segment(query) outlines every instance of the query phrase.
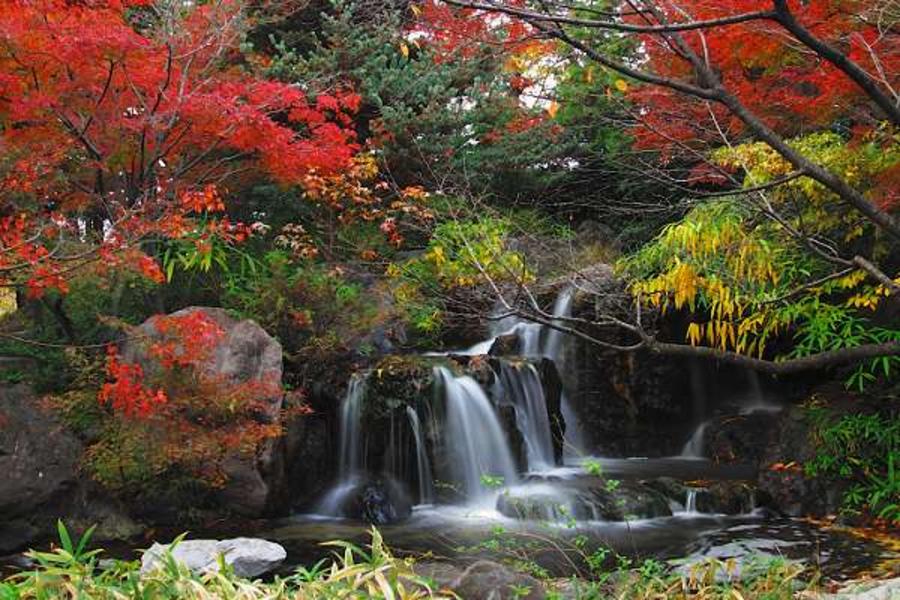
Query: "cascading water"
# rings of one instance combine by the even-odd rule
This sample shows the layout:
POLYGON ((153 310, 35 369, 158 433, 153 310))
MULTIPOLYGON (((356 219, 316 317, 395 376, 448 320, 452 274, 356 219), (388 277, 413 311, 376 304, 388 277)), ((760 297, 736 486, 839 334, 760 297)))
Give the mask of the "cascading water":
POLYGON ((700 424, 683 447, 680 456, 681 458, 694 459, 701 459, 705 458, 703 452, 705 433, 709 423, 708 421, 700 424))
POLYGON ((359 469, 362 458, 362 449, 360 443, 360 427, 362 404, 366 389, 366 375, 358 374, 351 377, 346 395, 341 407, 340 438, 341 446, 339 468, 339 475, 341 479, 346 479, 359 469))
POLYGON ((543 471, 555 466, 554 448, 548 411, 542 383, 537 369, 529 363, 519 365, 503 362, 500 364, 499 383, 503 392, 515 409, 517 427, 525 442, 528 471, 543 471))
MULTIPOLYGON (((584 436, 580 426, 580 422, 564 390, 562 391, 560 410, 566 425, 564 451, 567 456, 573 458, 585 452, 584 436)), ((565 334, 557 329, 550 328, 544 346, 543 355, 553 361, 561 373, 563 369, 565 334)), ((571 317, 576 288, 573 286, 566 286, 558 295, 553 306, 553 316, 557 318, 566 318, 571 317)), ((562 324, 558 320, 557 324, 562 324)))
POLYGON ((697 514, 697 495, 699 490, 695 488, 686 488, 685 513, 692 514, 697 514))
POLYGON ((416 452, 417 471, 419 487, 419 501, 423 504, 429 504, 433 502, 434 498, 433 480, 431 472, 430 464, 425 445, 420 421, 416 412, 412 407, 407 406, 406 411, 410 426, 414 437, 416 452))
POLYGON ((360 432, 362 405, 366 389, 366 374, 356 374, 351 377, 345 397, 341 406, 340 419, 340 452, 339 459, 338 482, 319 503, 318 511, 324 514, 340 516, 342 512, 341 508, 347 495, 356 487, 358 480, 358 474, 363 458, 363 453, 360 441, 360 432))
POLYGON ((462 485, 464 491, 471 502, 492 501, 492 497, 484 484, 486 478, 500 478, 505 486, 515 482, 518 478, 509 446, 499 421, 489 400, 482 389, 475 380, 467 376, 454 376, 450 370, 444 367, 436 367, 435 374, 442 387, 446 405, 445 448, 451 458, 450 466, 456 481, 462 485))
MULTIPOLYGON (((563 289, 558 295, 555 301, 553 309, 553 316, 557 318, 566 318, 571 317, 575 291, 574 287, 569 286, 563 289)), ((543 355, 551 360, 558 361, 561 357, 562 344, 565 336, 565 334, 557 329, 550 328, 547 334, 543 350, 543 355)))

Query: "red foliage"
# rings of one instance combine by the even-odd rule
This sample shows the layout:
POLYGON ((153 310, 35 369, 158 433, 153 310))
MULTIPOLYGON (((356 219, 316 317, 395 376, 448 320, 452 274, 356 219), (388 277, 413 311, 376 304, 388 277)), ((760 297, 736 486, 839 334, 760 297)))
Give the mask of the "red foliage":
MULTIPOLYGON (((149 235, 176 237, 191 232, 190 214, 221 212, 225 203, 212 183, 227 180, 234 186, 249 182, 244 172, 269 177, 283 184, 300 184, 309 173, 340 172, 357 149, 350 125, 360 97, 347 91, 310 100, 297 87, 263 79, 252 71, 253 60, 240 62, 237 50, 247 20, 240 0, 190 4, 170 3, 160 16, 144 14, 148 0, 6 0, 0 4, 0 267, 3 283, 28 283, 31 293, 39 295, 49 288, 64 290, 65 276, 79 264, 131 250, 128 260, 135 260, 138 241, 149 235), (76 252, 57 246, 63 240, 83 242, 76 252)), ((145 259, 137 269, 157 280, 158 274, 145 259)), ((241 237, 229 224, 212 226, 241 237)))
POLYGON ((162 335, 162 339, 152 344, 149 349, 150 355, 158 359, 163 367, 167 369, 196 366, 207 360, 224 333, 217 323, 198 310, 183 315, 175 316, 159 316, 154 318, 152 322, 156 330, 162 335))
MULTIPOLYGON (((723 85, 772 128, 788 136, 825 125, 837 117, 849 116, 871 128, 873 121, 868 99, 852 80, 830 63, 796 41, 778 24, 765 19, 744 23, 683 32, 681 36, 700 57, 705 56, 721 78, 723 85)), ((629 96, 641 106, 642 125, 636 132, 638 148, 662 149, 665 159, 678 151, 678 144, 722 143, 722 131, 728 136, 740 136, 744 125, 722 106, 700 100, 658 86, 637 86, 629 96)), ((872 4, 861 0, 842 0, 834 2, 810 2, 791 0, 789 5, 797 20, 818 37, 846 53, 872 74, 884 73, 894 87, 900 82, 900 37, 889 31, 879 32, 872 4)), ((688 0, 676 3, 666 1, 654 3, 664 11, 666 21, 673 23, 714 19, 755 11, 772 10, 770 0, 740 0, 724 3, 713 0, 688 0)), ((693 71, 689 61, 674 50, 665 37, 657 34, 644 34, 641 39, 648 58, 647 69, 657 74, 691 83, 693 71)), ((631 16, 629 21, 637 25, 648 25, 639 16, 631 16)))
POLYGON ((127 417, 138 417, 145 418, 151 415, 156 408, 167 403, 168 398, 165 392, 161 389, 152 390, 144 386, 144 373, 142 367, 138 364, 121 362, 116 347, 111 345, 108 349, 107 364, 107 375, 110 381, 102 386, 98 398, 102 404, 110 404, 114 410, 123 414, 127 417))

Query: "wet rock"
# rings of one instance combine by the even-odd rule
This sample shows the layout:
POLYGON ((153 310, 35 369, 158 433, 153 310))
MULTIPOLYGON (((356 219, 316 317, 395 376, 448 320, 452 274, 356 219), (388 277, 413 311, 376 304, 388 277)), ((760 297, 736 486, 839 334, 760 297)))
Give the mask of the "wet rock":
POLYGON ((709 422, 705 432, 704 454, 716 462, 725 463, 760 464, 772 442, 779 416, 777 412, 758 412, 745 415, 734 415, 719 417, 709 422))
MULTIPOLYGON (((258 383, 264 397, 256 399, 261 407, 257 419, 262 423, 277 423, 281 420, 282 398, 282 349, 280 344, 252 320, 236 321, 221 308, 189 307, 168 316, 179 317, 200 313, 221 327, 223 334, 206 361, 197 367, 214 381, 230 384, 258 383)), ((219 495, 219 502, 230 510, 243 516, 254 517, 261 516, 272 507, 279 482, 284 478, 283 465, 276 450, 279 441, 267 438, 252 456, 236 453, 226 458, 222 466, 227 480, 219 495)), ((164 337, 157 325, 159 317, 153 317, 139 326, 136 335, 122 347, 122 353, 126 361, 140 363, 146 373, 157 372, 161 368, 157 360, 148 351, 152 344, 164 337)))
POLYGON ((509 334, 497 337, 494 343, 491 347, 488 353, 493 356, 514 356, 520 353, 519 337, 515 334, 509 334))
POLYGON ((800 407, 793 407, 785 411, 775 428, 774 440, 763 457, 759 477, 760 500, 763 505, 781 514, 792 516, 812 515, 821 516, 835 512, 839 506, 843 490, 839 481, 828 483, 823 480, 807 476, 801 466, 815 457, 816 451, 811 435, 811 426, 800 407), (783 465, 778 470, 771 467, 777 464, 783 465))
POLYGON ((546 596, 543 586, 538 580, 526 574, 514 571, 496 562, 483 560, 474 563, 465 569, 449 586, 452 590, 462 598, 469 600, 543 600, 546 596))
MULTIPOLYGON (((285 475, 280 501, 281 506, 294 507, 306 506, 321 495, 333 477, 337 467, 337 456, 334 450, 335 440, 329 425, 328 417, 318 412, 310 414, 298 414, 288 419, 285 428, 285 433, 281 440, 281 451, 285 475)), ((294 404, 290 393, 285 401, 288 411, 294 404)))
POLYGON ((278 544, 257 538, 236 538, 224 540, 184 540, 173 546, 155 543, 144 554, 141 561, 141 574, 146 574, 164 566, 163 558, 166 551, 170 551, 173 558, 195 573, 219 572, 219 556, 234 570, 235 576, 252 578, 276 569, 285 559, 287 554, 284 548, 278 544))
POLYGON ((398 484, 387 479, 372 479, 361 481, 344 495, 340 507, 340 513, 345 517, 359 520, 378 525, 382 525, 396 522, 408 518, 412 510, 412 503, 398 484))
POLYGON ((696 507, 699 512, 721 514, 736 515, 750 513, 756 506, 756 495, 755 485, 749 482, 737 481, 719 481, 707 484, 698 492, 696 500, 696 507))
POLYGON ((585 478, 578 480, 561 482, 553 484, 527 484, 508 489, 498 499, 497 510, 508 517, 524 520, 539 520, 565 522, 571 519, 578 521, 596 520, 621 521, 673 515, 669 502, 663 494, 649 486, 636 482, 618 482, 614 484, 595 478, 585 478))

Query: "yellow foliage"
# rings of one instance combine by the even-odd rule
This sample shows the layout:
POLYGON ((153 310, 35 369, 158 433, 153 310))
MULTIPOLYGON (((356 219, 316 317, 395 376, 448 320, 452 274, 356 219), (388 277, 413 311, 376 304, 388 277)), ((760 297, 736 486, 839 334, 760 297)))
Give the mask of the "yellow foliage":
POLYGON ((17 304, 15 290, 12 288, 4 287, 0 287, 0 318, 2 318, 17 311, 17 304))

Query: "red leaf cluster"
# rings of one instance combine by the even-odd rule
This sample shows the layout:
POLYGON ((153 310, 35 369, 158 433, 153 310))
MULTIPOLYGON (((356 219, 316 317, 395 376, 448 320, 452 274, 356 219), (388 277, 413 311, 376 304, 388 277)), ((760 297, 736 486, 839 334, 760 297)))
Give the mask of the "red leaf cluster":
POLYGON ((114 410, 130 418, 134 417, 145 418, 151 415, 157 407, 168 402, 167 394, 161 389, 152 390, 144 385, 144 373, 142 368, 139 364, 121 362, 115 346, 110 346, 108 350, 106 371, 110 381, 102 386, 98 398, 101 404, 110 404, 114 410))
MULTIPOLYGON (((262 176, 283 184, 301 184, 310 173, 328 174, 342 171, 357 150, 352 120, 361 103, 358 95, 346 90, 310 99, 295 86, 267 80, 253 71, 254 60, 242 61, 238 51, 248 16, 241 0, 156 5, 151 16, 148 0, 10 0, 0 3, 0 266, 3 284, 26 283, 35 296, 52 287, 63 291, 65 276, 80 264, 126 252, 148 235, 178 237, 192 232, 191 214, 221 212, 225 201, 211 184, 226 181, 234 188, 262 176), (63 252, 59 240, 78 241, 95 251, 63 252)), ((216 224, 217 230, 239 238, 247 236, 239 224, 216 224)), ((159 272, 143 258, 137 269, 159 280, 159 272)))

